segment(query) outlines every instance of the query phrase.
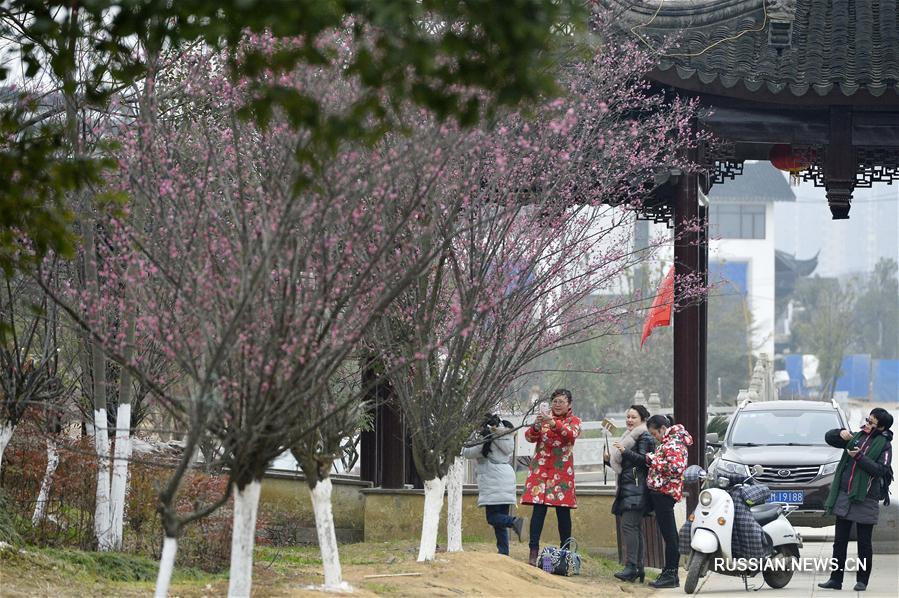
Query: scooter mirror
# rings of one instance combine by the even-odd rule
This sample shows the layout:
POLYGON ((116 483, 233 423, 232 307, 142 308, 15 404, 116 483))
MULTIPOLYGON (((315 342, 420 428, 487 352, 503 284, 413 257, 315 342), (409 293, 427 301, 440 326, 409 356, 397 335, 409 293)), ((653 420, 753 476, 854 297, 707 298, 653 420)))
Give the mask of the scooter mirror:
POLYGON ((764 469, 762 465, 757 464, 753 466, 752 465, 751 472, 753 476, 757 476, 763 473, 764 469))

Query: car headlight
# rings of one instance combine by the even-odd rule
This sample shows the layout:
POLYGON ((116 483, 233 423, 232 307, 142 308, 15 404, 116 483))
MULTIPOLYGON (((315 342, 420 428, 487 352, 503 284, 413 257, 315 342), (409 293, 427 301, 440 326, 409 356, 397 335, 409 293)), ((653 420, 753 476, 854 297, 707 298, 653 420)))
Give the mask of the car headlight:
POLYGON ((750 473, 747 465, 721 459, 720 459, 717 465, 716 471, 725 471, 727 472, 741 475, 745 477, 749 477, 750 473))
POLYGON ((707 491, 702 491, 699 496, 699 500, 702 506, 708 507, 712 501, 712 494, 707 491))
POLYGON ((826 476, 834 473, 836 471, 839 461, 834 461, 836 462, 827 463, 821 466, 819 472, 819 476, 826 476))

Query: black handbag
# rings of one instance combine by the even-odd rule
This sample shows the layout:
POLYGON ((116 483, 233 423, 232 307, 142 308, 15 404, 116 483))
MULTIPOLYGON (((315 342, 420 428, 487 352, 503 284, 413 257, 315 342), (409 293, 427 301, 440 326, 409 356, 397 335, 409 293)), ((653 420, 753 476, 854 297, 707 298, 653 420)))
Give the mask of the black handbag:
POLYGON ((547 546, 543 549, 540 559, 541 568, 545 571, 556 575, 569 576, 580 574, 581 564, 581 556, 576 552, 577 544, 574 538, 569 538, 569 540, 559 548, 552 546, 547 546))

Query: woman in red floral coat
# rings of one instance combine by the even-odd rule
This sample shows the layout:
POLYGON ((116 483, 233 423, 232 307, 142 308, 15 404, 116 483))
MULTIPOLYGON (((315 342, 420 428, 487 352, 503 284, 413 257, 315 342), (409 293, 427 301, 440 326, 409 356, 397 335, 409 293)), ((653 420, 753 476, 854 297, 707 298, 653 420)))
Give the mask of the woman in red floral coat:
POLYGON ((574 474, 573 445, 580 432, 580 419, 572 414, 571 404, 572 398, 571 392, 565 389, 556 389, 551 396, 551 414, 539 413, 533 425, 526 430, 525 439, 536 444, 535 454, 530 464, 530 470, 521 503, 534 505, 530 524, 529 563, 537 566, 540 539, 548 506, 556 507, 561 546, 571 537, 571 509, 576 507, 574 474))

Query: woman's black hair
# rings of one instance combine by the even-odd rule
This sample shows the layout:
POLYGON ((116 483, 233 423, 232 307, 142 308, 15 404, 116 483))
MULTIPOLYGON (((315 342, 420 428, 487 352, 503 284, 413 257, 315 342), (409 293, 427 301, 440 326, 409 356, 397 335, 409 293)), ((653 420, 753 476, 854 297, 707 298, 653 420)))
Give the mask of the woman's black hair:
POLYGON ((487 414, 479 434, 483 437, 488 438, 482 446, 482 456, 486 459, 492 447, 492 442, 497 436, 490 427, 495 428, 502 426, 510 430, 514 428, 513 424, 507 420, 501 420, 496 414, 487 414))
POLYGON ((565 396, 570 405, 572 401, 572 393, 568 390, 563 388, 559 388, 554 390, 550 396, 550 401, 552 401, 555 397, 560 396, 565 396))
POLYGON ((882 427, 884 430, 888 430, 892 426, 894 419, 892 415, 889 412, 882 408, 873 408, 869 415, 876 418, 878 422, 878 428, 882 427))
POLYGON ((671 420, 665 415, 658 414, 650 417, 646 422, 647 428, 650 429, 659 429, 664 426, 665 427, 670 427, 672 424, 671 420))
POLYGON ((646 422, 650 418, 650 414, 646 407, 642 405, 631 405, 627 410, 633 410, 637 412, 642 422, 646 422))

